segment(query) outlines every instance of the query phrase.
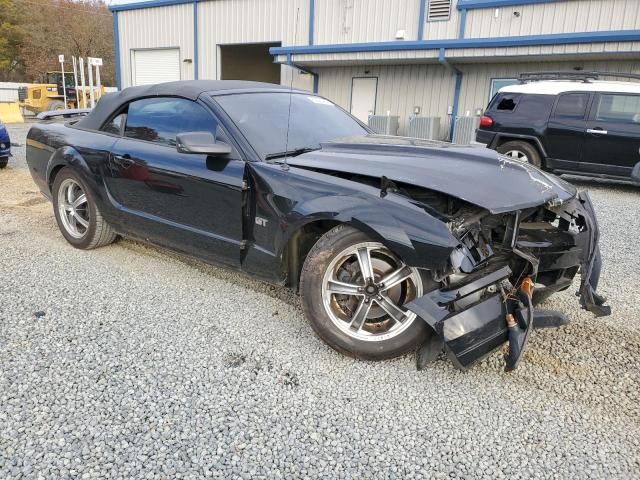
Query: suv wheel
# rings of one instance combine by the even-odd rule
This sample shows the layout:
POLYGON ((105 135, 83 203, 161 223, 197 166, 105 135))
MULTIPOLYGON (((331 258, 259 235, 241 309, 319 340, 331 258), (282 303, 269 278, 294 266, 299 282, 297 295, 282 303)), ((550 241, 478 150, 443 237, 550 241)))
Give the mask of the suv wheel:
POLYGON ((7 156, 0 156, 0 169, 3 168, 5 168, 8 164, 9 157, 7 156))
POLYGON ((539 168, 542 168, 542 164, 540 155, 535 147, 529 143, 524 141, 509 141, 499 146, 497 150, 499 153, 523 162, 527 162, 539 168))
POLYGON ((360 359, 379 360, 395 357, 415 348, 429 337, 430 329, 426 323, 403 306, 434 287, 429 279, 423 278, 418 270, 408 266, 383 245, 370 239, 365 233, 342 224, 327 233, 318 241, 307 256, 302 270, 300 288, 303 310, 313 329, 328 345, 340 352, 360 359))

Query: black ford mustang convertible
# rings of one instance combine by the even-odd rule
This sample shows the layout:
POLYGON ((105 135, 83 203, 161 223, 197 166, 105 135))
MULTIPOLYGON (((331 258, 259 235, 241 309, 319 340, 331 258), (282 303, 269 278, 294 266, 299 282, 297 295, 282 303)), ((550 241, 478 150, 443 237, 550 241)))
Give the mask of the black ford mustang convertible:
POLYGON ((77 248, 90 249, 109 244, 120 234, 248 272, 300 292, 306 317, 320 337, 338 351, 364 359, 388 359, 418 347, 429 360, 443 350, 462 369, 508 342, 506 369, 515 368, 537 315, 534 305, 555 292, 569 288, 578 271, 582 276, 577 290, 581 306, 599 316, 610 312, 596 291, 600 270, 598 228, 589 196, 554 176, 489 150, 371 134, 368 128, 326 99, 305 92, 252 82, 191 81, 130 88, 105 96, 88 116, 67 122, 45 121, 32 126, 27 137, 27 163, 40 190, 52 200, 57 223, 66 240, 77 248))

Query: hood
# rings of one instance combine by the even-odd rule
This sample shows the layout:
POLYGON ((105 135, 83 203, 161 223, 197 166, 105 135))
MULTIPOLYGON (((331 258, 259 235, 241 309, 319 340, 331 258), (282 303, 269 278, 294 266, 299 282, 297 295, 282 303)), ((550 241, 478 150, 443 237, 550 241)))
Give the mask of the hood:
POLYGON ((288 159, 289 165, 317 170, 335 171, 373 177, 386 177, 391 180, 429 189, 453 196, 486 209, 495 214, 542 205, 551 201, 566 201, 576 195, 576 189, 572 185, 531 165, 510 159, 492 150, 477 146, 464 146, 399 137, 368 135, 324 144, 321 149, 288 159))

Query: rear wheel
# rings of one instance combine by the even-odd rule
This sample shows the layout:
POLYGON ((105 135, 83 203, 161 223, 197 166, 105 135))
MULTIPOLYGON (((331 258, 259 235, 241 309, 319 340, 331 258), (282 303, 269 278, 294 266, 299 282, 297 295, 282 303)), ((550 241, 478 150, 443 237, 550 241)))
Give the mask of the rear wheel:
POLYGON ((539 168, 542 167, 541 157, 536 148, 528 142, 520 141, 510 141, 503 144, 497 148, 497 151, 502 154, 517 160, 529 163, 539 168))
POLYGON ((1 157, 0 158, 0 169, 5 168, 8 164, 9 157, 7 156, 3 156, 1 157))
POLYGON ((52 190, 55 217, 62 234, 69 243, 78 249, 92 249, 112 243, 116 237, 115 233, 103 218, 89 190, 79 175, 69 168, 64 168, 56 175, 52 190))
POLYGON ((362 232, 342 224, 328 232, 314 246, 305 260, 301 276, 300 290, 305 314, 315 332, 329 345, 342 353, 362 359, 379 360, 395 357, 415 348, 426 340, 431 331, 426 323, 405 308, 405 304, 423 295, 428 287, 418 270, 405 264, 383 245, 372 240, 362 232))

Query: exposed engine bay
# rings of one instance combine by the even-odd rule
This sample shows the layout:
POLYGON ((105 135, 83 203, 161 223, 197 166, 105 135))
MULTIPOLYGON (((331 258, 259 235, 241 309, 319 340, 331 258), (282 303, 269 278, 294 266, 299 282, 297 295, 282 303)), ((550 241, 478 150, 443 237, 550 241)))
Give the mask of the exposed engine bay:
POLYGON ((509 350, 505 357, 505 370, 510 371, 517 367, 531 329, 562 325, 567 321, 562 315, 544 311, 538 315, 534 306, 556 292, 569 288, 575 275, 580 271, 582 278, 578 293, 582 307, 598 316, 610 315, 610 308, 604 304, 605 299, 595 293, 600 272, 600 253, 598 247, 598 234, 591 202, 587 194, 583 192, 569 202, 495 215, 477 207, 465 205, 452 216, 449 212, 440 212, 450 217, 449 225, 452 232, 460 241, 460 246, 451 254, 450 271, 434 273, 443 287, 413 301, 408 307, 430 325, 439 337, 438 341, 431 340, 419 353, 418 364, 423 366, 443 348, 456 366, 466 368, 508 341, 509 350))

